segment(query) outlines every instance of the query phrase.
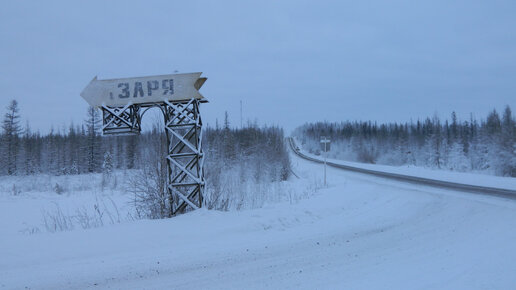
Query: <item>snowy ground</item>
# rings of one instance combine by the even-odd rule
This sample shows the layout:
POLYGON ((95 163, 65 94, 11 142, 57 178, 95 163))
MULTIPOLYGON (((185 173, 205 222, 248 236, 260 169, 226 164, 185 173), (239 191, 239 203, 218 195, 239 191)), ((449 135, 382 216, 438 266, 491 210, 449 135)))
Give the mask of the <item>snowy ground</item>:
MULTIPOLYGON (((12 222, 22 226, 26 213, 17 213, 28 201, 41 199, 32 195, 1 196, 0 288, 69 289, 73 288, 156 289, 170 288, 185 289, 249 289, 467 289, 516 289, 516 247, 516 202, 494 197, 487 197, 404 183, 328 168, 328 186, 307 199, 296 199, 259 209, 234 212, 221 212, 201 210, 168 220, 127 222, 86 230, 78 229, 66 232, 29 234, 13 230, 12 222)), ((322 166, 292 156, 295 170, 303 179, 291 181, 293 189, 302 190, 321 179, 322 166)))
POLYGON ((68 230, 97 227, 112 224, 132 221, 133 207, 131 203, 133 196, 124 191, 125 186, 117 181, 128 178, 131 173, 121 171, 115 173, 106 184, 102 187, 102 174, 91 174, 63 176, 55 176, 45 175, 10 177, 4 176, 0 178, 0 227, 2 235, 33 234, 42 232, 68 230), (54 226, 68 227, 55 230, 54 226), (53 221, 52 218, 60 218, 63 220, 53 221), (59 188, 59 195, 56 191, 56 184, 59 188), (62 223, 67 221, 72 222, 66 225, 62 223), (81 219, 77 218, 70 219, 79 215, 81 219), (48 224, 44 223, 46 217, 48 224))

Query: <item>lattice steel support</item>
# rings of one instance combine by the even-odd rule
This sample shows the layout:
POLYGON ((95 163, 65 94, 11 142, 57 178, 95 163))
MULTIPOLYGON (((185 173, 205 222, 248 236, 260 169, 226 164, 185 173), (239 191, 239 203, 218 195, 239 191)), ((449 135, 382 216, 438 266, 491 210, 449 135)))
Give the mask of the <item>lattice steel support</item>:
POLYGON ((165 129, 168 142, 168 153, 167 158, 169 179, 168 177, 168 197, 170 205, 171 216, 182 213, 190 209, 197 209, 203 206, 203 196, 205 183, 203 165, 204 155, 201 148, 202 142, 202 122, 199 110, 200 101, 192 98, 189 102, 171 102, 165 101, 162 106, 165 117, 165 129))
POLYGON ((101 107, 103 115, 103 125, 102 130, 104 135, 117 134, 139 134, 141 130, 141 123, 140 106, 129 103, 124 107, 113 107, 103 106, 101 107))

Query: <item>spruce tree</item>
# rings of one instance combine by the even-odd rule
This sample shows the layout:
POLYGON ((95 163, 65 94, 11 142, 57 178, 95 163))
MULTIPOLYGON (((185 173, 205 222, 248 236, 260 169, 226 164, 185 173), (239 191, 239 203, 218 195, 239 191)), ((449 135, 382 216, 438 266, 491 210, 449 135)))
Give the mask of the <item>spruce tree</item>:
POLYGON ((20 123, 19 125, 20 120, 18 104, 17 100, 12 100, 8 106, 2 124, 3 133, 2 140, 3 150, 2 162, 8 175, 14 175, 17 171, 18 156, 19 146, 19 136, 21 132, 20 123))
POLYGON ((500 150, 500 167, 502 175, 516 177, 516 122, 512 116, 512 112, 509 106, 506 106, 503 115, 501 125, 500 150))
POLYGON ((87 168, 88 172, 95 172, 99 171, 100 167, 100 158, 101 154, 100 149, 100 127, 101 121, 99 113, 97 109, 90 106, 87 111, 86 128, 87 132, 86 133, 87 141, 86 148, 86 152, 87 168))

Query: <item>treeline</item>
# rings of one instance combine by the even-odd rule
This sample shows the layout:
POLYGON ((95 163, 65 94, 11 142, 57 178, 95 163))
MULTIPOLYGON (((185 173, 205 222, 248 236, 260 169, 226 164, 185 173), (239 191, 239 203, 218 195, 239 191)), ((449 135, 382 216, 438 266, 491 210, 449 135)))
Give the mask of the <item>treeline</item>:
POLYGON ((284 136, 283 130, 277 127, 259 127, 255 124, 248 124, 245 128, 233 129, 229 127, 227 115, 223 126, 207 127, 204 132, 204 148, 206 156, 205 164, 206 180, 206 195, 208 208, 224 210, 261 207, 271 197, 277 197, 282 194, 281 190, 273 185, 288 178, 292 170, 284 136))
POLYGON ((230 128, 226 114, 224 126, 207 127, 204 132, 204 142, 210 170, 217 168, 221 170, 232 168, 242 165, 239 176, 251 175, 258 181, 275 181, 286 180, 290 174, 290 162, 282 128, 272 126, 270 127, 265 126, 260 128, 255 124, 248 124, 245 128, 234 129, 230 128))
POLYGON ((485 119, 478 121, 471 115, 470 120, 458 120, 455 111, 451 115, 450 120, 441 121, 438 117, 428 118, 423 121, 404 123, 395 123, 379 124, 369 121, 362 121, 334 123, 322 122, 306 124, 296 129, 294 135, 301 141, 304 148, 315 154, 320 154, 320 136, 328 136, 332 141, 329 157, 353 161, 393 165, 411 165, 462 171, 481 171, 497 175, 516 177, 516 121, 508 105, 501 116, 496 110, 491 111, 485 119))
POLYGON ((17 103, 14 99, 9 105, 4 116, 0 138, 0 175, 28 175, 40 173, 47 173, 55 175, 101 172, 105 166, 121 169, 130 169, 138 167, 138 148, 136 144, 139 138, 135 136, 101 137, 100 131, 101 127, 101 120, 100 113, 92 107, 88 109, 84 124, 71 124, 66 128, 58 130, 51 129, 47 135, 32 131, 28 122, 22 128, 19 109, 17 103))
MULTIPOLYGON (((0 140, 0 175, 27 175, 45 173, 56 175, 90 173, 116 169, 142 169, 148 160, 148 148, 157 148, 152 142, 163 137, 163 127, 158 125, 154 130, 139 135, 127 136, 102 136, 100 112, 90 107, 87 112, 83 124, 70 124, 67 129, 53 130, 45 135, 32 131, 28 123, 22 127, 18 104, 14 99, 7 108, 3 119, 0 140)), ((224 127, 205 128, 203 147, 207 157, 206 161, 207 175, 217 176, 226 171, 238 171, 242 179, 253 178, 258 181, 267 181, 286 180, 290 171, 290 165, 284 141, 283 131, 276 127, 260 127, 250 124, 246 128, 230 129, 226 114, 224 127)), ((161 155, 165 158, 165 152, 160 152, 161 155)), ((220 178, 211 178, 214 182, 220 178)))

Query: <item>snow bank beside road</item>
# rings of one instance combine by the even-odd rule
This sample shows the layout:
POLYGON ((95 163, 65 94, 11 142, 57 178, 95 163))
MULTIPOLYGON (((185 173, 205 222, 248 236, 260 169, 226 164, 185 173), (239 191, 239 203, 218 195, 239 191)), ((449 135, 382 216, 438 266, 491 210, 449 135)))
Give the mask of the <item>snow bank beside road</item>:
MULTIPOLYGON (((512 190, 516 190, 516 178, 495 176, 483 174, 467 173, 442 170, 435 170, 412 166, 395 166, 371 164, 360 163, 328 158, 327 161, 333 163, 341 165, 364 169, 389 173, 398 174, 423 178, 442 181, 478 186, 489 187, 512 190)), ((314 155, 300 148, 299 152, 309 157, 323 161, 324 159, 323 155, 314 155)))

